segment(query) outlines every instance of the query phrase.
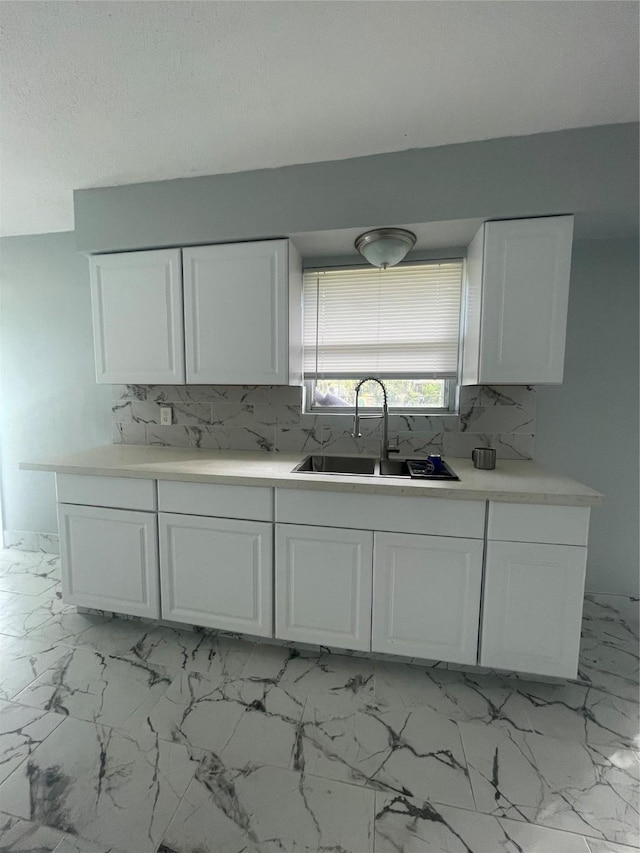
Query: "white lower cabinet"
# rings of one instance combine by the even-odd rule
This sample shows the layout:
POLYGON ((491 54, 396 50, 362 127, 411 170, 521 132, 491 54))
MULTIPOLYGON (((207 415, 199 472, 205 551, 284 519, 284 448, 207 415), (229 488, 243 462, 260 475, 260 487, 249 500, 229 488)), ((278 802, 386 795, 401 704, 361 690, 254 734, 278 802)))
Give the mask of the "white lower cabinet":
POLYGON ((370 650, 371 628, 372 556, 373 533, 369 531, 289 524, 276 524, 276 634, 278 638, 358 650, 370 650))
POLYGON ((581 507, 535 506, 490 502, 485 535, 485 502, 461 501, 275 489, 256 486, 168 482, 128 478, 57 474, 63 601, 69 604, 259 636, 334 647, 569 678, 577 675, 590 509, 581 507))
POLYGON ((574 678, 577 673, 587 551, 586 547, 523 542, 489 541, 486 562, 480 664, 485 666, 544 675, 574 678))
POLYGON ((375 533, 372 651, 474 665, 477 659, 480 601, 482 578, 483 540, 408 534, 375 533))
POLYGON ((159 516, 162 616, 167 619, 208 627, 260 636, 272 637, 273 592, 272 587, 272 523, 196 516, 160 512, 159 516))
POLYGON ((113 611, 131 615, 155 618, 160 617, 158 570, 157 525, 156 513, 60 503, 58 509, 62 571, 63 601, 68 604, 113 611))

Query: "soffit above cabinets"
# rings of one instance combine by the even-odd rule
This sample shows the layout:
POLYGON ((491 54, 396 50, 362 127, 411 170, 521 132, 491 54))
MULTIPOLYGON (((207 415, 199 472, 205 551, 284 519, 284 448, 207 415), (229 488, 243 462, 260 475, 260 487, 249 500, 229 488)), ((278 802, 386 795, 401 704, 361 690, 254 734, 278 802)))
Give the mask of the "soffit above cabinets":
POLYGON ((358 255, 354 245, 356 238, 364 232, 373 228, 390 226, 408 229, 416 234, 416 243, 409 257, 417 255, 421 252, 467 246, 471 241, 485 220, 481 218, 423 223, 408 223, 382 222, 366 223, 359 227, 345 229, 295 233, 289 236, 304 259, 351 257, 362 264, 362 258, 358 255))

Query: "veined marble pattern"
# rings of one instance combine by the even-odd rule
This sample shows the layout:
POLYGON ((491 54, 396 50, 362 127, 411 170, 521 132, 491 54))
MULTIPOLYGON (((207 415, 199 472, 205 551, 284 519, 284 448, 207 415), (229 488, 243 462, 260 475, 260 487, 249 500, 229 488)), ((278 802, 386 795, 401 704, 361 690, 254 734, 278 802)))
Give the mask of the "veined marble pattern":
POLYGON ((57 662, 16 696, 14 701, 30 706, 122 729, 133 730, 140 726, 157 703, 167 691, 178 671, 158 665, 133 659, 111 656, 91 649, 76 648, 67 650, 57 662))
MULTIPOLYGON (((112 407, 114 443, 145 444, 226 449, 301 452, 319 450, 337 453, 377 453, 381 436, 380 420, 364 421, 362 439, 352 439, 351 417, 343 414, 305 414, 302 408, 302 389, 298 387, 270 386, 114 386, 112 407), (173 421, 172 426, 159 426, 159 404, 172 405, 173 421)), ((424 455, 435 452, 467 457, 477 445, 497 447, 499 457, 506 459, 531 458, 535 431, 535 388, 515 386, 461 388, 459 414, 446 416, 390 415, 389 427, 392 437, 397 436, 402 454, 424 455)))
POLYGON ((376 793, 375 853, 469 853, 572 853, 589 853, 586 840, 581 836, 505 819, 401 796, 376 793))
POLYGON ((63 647, 20 637, 16 637, 0 634, 0 699, 8 700, 12 698, 62 657, 65 651, 63 647))
POLYGON ((587 595, 585 599, 579 676, 581 681, 620 699, 637 702, 640 665, 639 647, 640 643, 640 609, 638 599, 611 595, 587 595))
POLYGON ((35 639, 76 647, 85 647, 106 655, 125 656, 132 654, 136 646, 149 631, 149 625, 137 620, 102 616, 95 613, 84 613, 72 612, 62 614, 35 629, 32 635, 35 639))
POLYGON ((634 751, 579 743, 573 741, 504 729, 482 727, 461 722, 460 727, 477 809, 482 812, 543 825, 619 843, 638 843, 638 832, 640 787, 639 758, 634 751))
POLYGON ((530 730, 532 726, 527 710, 529 704, 513 683, 492 673, 480 674, 468 670, 458 671, 436 668, 427 668, 412 664, 378 662, 376 666, 375 691, 376 699, 382 706, 394 708, 426 707, 457 721, 476 722, 494 726, 512 727, 517 730, 530 730))
POLYGON ((4 548, 21 550, 29 552, 41 552, 55 555, 59 555, 59 538, 58 534, 50 534, 27 531, 11 531, 5 530, 3 534, 4 548))
POLYGON ((381 790, 429 799, 470 809, 474 806, 467 765, 457 725, 442 715, 423 708, 382 710, 375 707, 349 708, 345 702, 341 710, 326 707, 319 695, 310 698, 305 708, 297 746, 294 767, 308 773, 381 790))
POLYGON ((0 841, 2 845, 0 849, 1 853, 126 853, 109 844, 97 844, 23 819, 0 812, 0 841))
POLYGON ((160 849, 161 853, 281 853, 332 853, 373 853, 374 792, 369 790, 280 768, 247 766, 241 769, 228 769, 212 756, 210 760, 201 764, 169 827, 160 849))
POLYGON ((63 613, 74 613, 76 609, 63 603, 60 589, 57 585, 37 595, 28 595, 5 592, 0 592, 0 611, 2 615, 1 628, 4 634, 20 637, 28 637, 44 625, 63 613))
POLYGON ((57 714, 26 707, 21 705, 0 700, 0 783, 6 779, 65 718, 57 714))
POLYGON ((5 853, 43 853, 51 853, 59 847, 65 837, 62 833, 44 826, 4 813, 0 811, 0 852, 5 853))
POLYGON ((572 683, 552 684, 518 681, 516 689, 519 697, 525 701, 525 710, 533 731, 546 735, 566 737, 579 742, 635 749, 640 749, 640 723, 637 703, 597 689, 572 683))
POLYGON ((0 787, 3 809, 9 813, 92 841, 143 853, 156 850, 195 772, 196 765, 184 746, 167 742, 143 731, 135 735, 68 717, 0 787))
POLYGON ((209 676, 235 677, 240 675, 255 647, 251 643, 243 640, 220 636, 205 630, 188 631, 163 626, 148 631, 131 647, 126 656, 132 656, 141 661, 189 671, 194 671, 209 676))
POLYGON ((94 613, 78 613, 59 598, 59 559, 50 555, 0 551, 0 574, 14 576, 15 588, 0 593, 0 700, 0 754, 0 851, 75 853, 296 853, 368 853, 629 853, 638 847, 637 601, 617 596, 588 596, 585 603, 580 681, 546 683, 467 667, 453 668, 282 645, 94 613))
POLYGON ((55 555, 40 553, 35 554, 14 549, 8 549, 0 552, 0 592, 12 593, 35 596, 52 589, 55 584, 60 581, 60 559, 55 555))
POLYGON ((211 678, 195 672, 183 674, 177 679, 148 716, 147 724, 149 729, 165 739, 212 751, 229 766, 242 767, 251 764, 267 765, 288 768, 291 764, 297 734, 304 704, 271 681, 264 679, 239 679, 211 678))

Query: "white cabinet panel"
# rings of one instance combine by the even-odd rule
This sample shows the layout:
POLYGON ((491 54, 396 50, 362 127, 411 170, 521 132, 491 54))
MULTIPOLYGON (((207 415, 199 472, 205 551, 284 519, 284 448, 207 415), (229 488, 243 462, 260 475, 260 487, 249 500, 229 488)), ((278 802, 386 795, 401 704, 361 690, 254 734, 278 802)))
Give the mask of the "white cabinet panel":
POLYGON ((404 534, 376 533, 374 543, 374 580, 372 646, 373 651, 474 665, 477 661, 477 650, 482 571, 483 543, 477 540, 404 534))
POLYGON ((163 617, 181 622, 262 636, 272 636, 272 525, 268 523, 161 513, 159 517, 160 543, 160 567, 163 617))
POLYGON ((430 534, 442 536, 459 536, 482 539, 484 537, 486 501, 440 499, 433 497, 413 497, 343 493, 320 490, 276 488, 276 521, 301 524, 310 523, 324 526, 430 534))
POLYGON ((244 486, 166 481, 158 481, 158 500, 159 510, 165 512, 267 521, 273 520, 273 506, 272 489, 268 487, 244 486))
POLYGON ((369 531, 347 530, 309 526, 278 524, 276 528, 276 634, 278 638, 358 650, 370 650, 373 533, 369 531))
POLYGON ((483 609, 483 621, 480 662, 484 666, 574 679, 577 673, 587 549, 582 547, 531 543, 490 542, 487 549, 483 609))
POLYGON ((467 268, 468 289, 463 372, 463 384, 533 384, 562 382, 563 373, 573 225, 573 216, 560 216, 486 222, 470 246, 467 268))
POLYGON ((125 510, 107 509, 99 507, 59 504, 58 509, 62 570, 62 590, 65 603, 157 619, 160 615, 159 598, 156 514, 125 510))
POLYGON ((57 500, 62 503, 71 503, 127 509, 153 511, 157 509, 156 490, 156 481, 152 479, 142 479, 88 475, 63 474, 57 473, 56 479, 57 500))
POLYGON ((181 255, 179 249, 92 256, 90 262, 92 305, 97 382, 102 383, 182 384, 185 380, 181 255))
POLYGON ((490 502, 489 507, 487 537, 491 540, 523 542, 535 542, 541 544, 587 545, 590 511, 589 507, 578 507, 542 505, 531 505, 490 502))
POLYGON ((269 241, 225 244, 185 249, 183 253, 187 377, 187 383, 262 384, 289 384, 289 251, 295 252, 286 239, 269 241))

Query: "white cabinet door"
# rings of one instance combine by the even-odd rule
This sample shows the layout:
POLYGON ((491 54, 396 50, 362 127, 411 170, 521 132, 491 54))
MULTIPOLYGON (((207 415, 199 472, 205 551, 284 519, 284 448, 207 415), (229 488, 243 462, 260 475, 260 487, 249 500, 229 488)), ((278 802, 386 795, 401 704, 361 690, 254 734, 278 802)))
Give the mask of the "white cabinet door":
POLYGON ((289 384, 289 350, 288 257, 290 248, 287 240, 268 241, 217 245, 184 249, 183 254, 187 379, 188 383, 257 384, 289 384))
POLYGON ((573 679, 577 673, 587 548, 574 546, 489 541, 486 562, 480 663, 484 666, 573 679))
POLYGON ((483 542, 479 540, 409 534, 376 533, 374 543, 374 579, 372 651, 466 664, 476 664, 482 573, 483 542))
POLYGON ((276 528, 276 634, 278 638, 358 650, 370 650, 373 533, 369 531, 349 530, 298 525, 278 524, 276 528))
POLYGON ((58 509, 62 570, 62 590, 65 603, 157 619, 160 615, 158 573, 157 524, 155 513, 76 505, 59 504, 58 509))
POLYGON ((159 513, 160 544, 160 568, 163 617, 180 622, 261 636, 272 636, 272 527, 271 523, 159 513))
POLYGON ((90 261, 92 305, 97 382, 102 383, 180 384, 185 382, 181 252, 176 249, 93 256, 90 261))
POLYGON ((467 264, 468 289, 463 370, 463 384, 519 384, 562 383, 563 375, 573 224, 572 215, 529 219, 486 222, 469 248, 467 264))

